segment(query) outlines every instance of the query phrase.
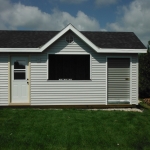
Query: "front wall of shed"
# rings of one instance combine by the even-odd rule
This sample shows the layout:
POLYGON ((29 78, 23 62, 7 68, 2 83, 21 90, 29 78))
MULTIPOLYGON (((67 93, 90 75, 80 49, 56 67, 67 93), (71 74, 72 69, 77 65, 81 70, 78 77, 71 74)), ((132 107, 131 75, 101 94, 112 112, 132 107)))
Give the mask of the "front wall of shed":
MULTIPOLYGON (((77 37, 75 38, 75 42, 72 44, 66 45, 68 44, 64 41, 64 37, 63 37, 42 53, 36 54, 35 53, 30 55, 31 67, 31 105, 93 105, 100 104, 105 105, 107 101, 107 95, 106 90, 107 92, 106 76, 107 78, 106 71, 107 70, 106 63, 106 56, 131 56, 132 60, 131 71, 132 76, 131 81, 131 104, 138 104, 138 80, 137 82, 138 76, 138 54, 99 54, 94 51, 77 37), (47 81, 47 53, 68 53, 72 54, 77 53, 79 54, 87 52, 87 53, 91 54, 91 81, 47 81)), ((9 54, 4 53, 0 55, 0 106, 9 105, 9 85, 8 81, 9 77, 8 75, 9 65, 9 54)))
POLYGON ((137 104, 138 95, 137 86, 138 81, 137 80, 138 54, 98 54, 76 36, 74 36, 74 43, 68 45, 65 41, 65 36, 63 36, 51 46, 46 50, 42 53, 35 53, 30 55, 31 67, 31 105, 103 105, 107 104, 107 75, 106 56, 131 56, 132 60, 132 64, 131 68, 132 72, 131 91, 131 96, 132 100, 131 104, 137 104), (63 53, 72 54, 78 54, 89 53, 91 56, 91 81, 47 81, 47 53, 56 54, 54 53, 65 54, 63 53))

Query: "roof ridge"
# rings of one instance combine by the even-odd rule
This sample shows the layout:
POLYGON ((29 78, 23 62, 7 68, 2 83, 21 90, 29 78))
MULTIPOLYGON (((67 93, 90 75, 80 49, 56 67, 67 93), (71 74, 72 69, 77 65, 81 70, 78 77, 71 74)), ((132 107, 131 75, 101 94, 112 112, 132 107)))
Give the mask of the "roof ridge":
POLYGON ((4 31, 11 32, 9 31, 18 32, 61 32, 59 31, 58 31, 54 30, 56 31, 52 30, 0 30, 0 31, 4 31))
MULTIPOLYGON (((0 30, 0 32, 61 32, 58 30, 0 30)), ((135 32, 127 31, 78 31, 82 33, 83 32, 88 32, 93 33, 91 32, 96 32, 101 33, 99 32, 108 33, 133 33, 135 32)))

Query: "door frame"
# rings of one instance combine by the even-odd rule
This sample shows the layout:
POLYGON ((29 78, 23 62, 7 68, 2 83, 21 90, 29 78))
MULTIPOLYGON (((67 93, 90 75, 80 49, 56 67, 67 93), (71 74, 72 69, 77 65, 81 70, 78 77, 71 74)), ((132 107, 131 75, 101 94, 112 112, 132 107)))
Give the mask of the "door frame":
POLYGON ((11 105, 30 105, 31 103, 31 66, 30 55, 24 54, 26 55, 20 54, 15 54, 17 55, 13 54, 10 54, 8 60, 8 104, 11 105), (28 64, 27 62, 28 66, 28 75, 29 79, 28 77, 29 81, 28 79, 29 84, 28 93, 28 102, 26 103, 12 103, 11 100, 12 93, 11 92, 11 83, 12 85, 11 79, 12 81, 11 76, 11 61, 12 57, 27 57, 28 64))
MULTIPOLYGON (((106 105, 108 105, 108 79, 107 81, 108 75, 108 58, 129 58, 130 60, 130 106, 132 103, 131 99, 132 97, 132 57, 130 56, 125 56, 127 55, 123 56, 112 55, 114 56, 109 55, 111 56, 106 56, 106 105)), ((125 104, 120 104, 123 105, 125 104)))

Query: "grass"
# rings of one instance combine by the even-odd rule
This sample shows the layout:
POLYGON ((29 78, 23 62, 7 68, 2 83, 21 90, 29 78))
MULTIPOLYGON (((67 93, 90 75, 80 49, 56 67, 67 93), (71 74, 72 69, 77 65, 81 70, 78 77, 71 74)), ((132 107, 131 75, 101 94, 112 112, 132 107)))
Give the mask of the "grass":
POLYGON ((142 113, 136 112, 112 111, 105 111, 97 110, 99 111, 75 110, 71 109, 61 110, 55 110, 23 109, 4 109, 0 109, 0 150, 20 150, 24 149, 33 150, 44 150, 48 149, 57 150, 114 150, 150 150, 150 110, 146 110, 142 113))

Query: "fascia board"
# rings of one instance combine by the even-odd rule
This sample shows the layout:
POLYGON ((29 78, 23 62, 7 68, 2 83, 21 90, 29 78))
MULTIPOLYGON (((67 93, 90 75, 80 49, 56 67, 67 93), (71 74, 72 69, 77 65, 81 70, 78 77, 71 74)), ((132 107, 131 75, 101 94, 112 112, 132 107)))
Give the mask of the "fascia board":
POLYGON ((0 52, 20 52, 18 53, 27 52, 40 52, 39 49, 40 48, 0 48, 0 52))
POLYGON ((97 52, 100 53, 147 53, 147 49, 113 49, 109 48, 111 49, 99 48, 97 52))
MULTIPOLYGON (((100 49, 100 48, 96 51, 99 53, 147 53, 147 49, 104 49, 106 48, 100 49)), ((39 48, 0 48, 0 52, 17 52, 21 53, 24 52, 34 52, 32 53, 37 52, 35 53, 40 52, 41 52, 39 48)))

